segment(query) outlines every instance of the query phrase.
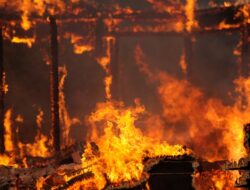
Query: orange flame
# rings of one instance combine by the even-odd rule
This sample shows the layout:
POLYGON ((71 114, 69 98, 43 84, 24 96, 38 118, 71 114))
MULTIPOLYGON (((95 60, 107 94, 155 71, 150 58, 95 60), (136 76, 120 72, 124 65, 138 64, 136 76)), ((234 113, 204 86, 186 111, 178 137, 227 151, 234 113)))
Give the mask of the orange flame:
POLYGON ((142 72, 153 82, 159 81, 160 85, 157 87, 157 91, 162 104, 163 111, 161 115, 164 121, 175 127, 164 128, 160 128, 162 134, 167 133, 165 139, 170 142, 188 145, 188 146, 192 148, 197 155, 210 161, 225 159, 230 160, 237 160, 246 155, 246 152, 243 145, 244 138, 243 131, 243 125, 249 121, 248 116, 250 112, 250 100, 248 96, 250 88, 250 78, 240 78, 235 81, 236 90, 239 94, 240 89, 244 89, 232 106, 226 105, 220 100, 215 98, 206 98, 203 92, 199 89, 191 84, 186 80, 179 80, 163 72, 153 73, 143 61, 141 51, 137 55, 137 63, 141 72, 142 72), (246 97, 247 105, 242 105, 241 97, 246 97), (181 126, 185 126, 184 133, 182 133, 181 126), (214 142, 209 144, 206 142, 214 142), (207 147, 204 150, 203 146, 207 147), (169 134, 176 134, 172 136, 169 134))
POLYGON ((14 146, 12 134, 13 134, 12 127, 12 122, 11 120, 12 110, 10 109, 6 112, 4 121, 5 133, 4 138, 6 151, 9 152, 10 152, 14 151, 14 146))
POLYGON ((112 96, 111 93, 112 77, 110 65, 111 59, 111 50, 112 46, 115 42, 115 38, 111 37, 106 37, 105 40, 107 45, 105 54, 107 55, 97 58, 97 60, 100 65, 106 73, 106 77, 104 78, 105 92, 105 96, 107 100, 111 100, 112 96))
POLYGON ((65 97, 64 92, 64 86, 65 80, 67 76, 67 70, 65 65, 64 67, 60 67, 59 70, 61 74, 61 77, 59 83, 59 112, 60 120, 62 127, 62 134, 63 146, 65 147, 70 145, 73 143, 73 139, 70 138, 70 132, 71 126, 75 124, 80 123, 79 119, 75 118, 71 118, 68 112, 66 105, 65 97))
POLYGON ((187 0, 187 2, 185 8, 186 20, 187 18, 186 24, 186 28, 188 32, 191 32, 193 28, 198 26, 198 24, 196 20, 195 19, 195 15, 194 13, 196 5, 196 0, 187 0))
POLYGON ((49 146, 49 141, 48 137, 42 134, 41 129, 42 131, 42 126, 43 116, 44 114, 42 110, 40 108, 38 114, 36 117, 36 122, 38 127, 38 131, 34 141, 34 143, 30 143, 24 144, 20 142, 18 142, 18 146, 20 150, 21 154, 21 157, 24 157, 24 155, 28 155, 36 157, 47 157, 51 155, 51 151, 50 153, 48 146, 49 146))
POLYGON ((193 184, 196 190, 212 189, 219 190, 235 190, 235 189, 234 185, 235 181, 239 176, 238 172, 213 170, 215 171, 208 172, 196 173, 195 173, 193 177, 193 184))
POLYGON ((14 157, 5 155, 6 154, 0 154, 0 167, 1 165, 6 166, 11 166, 16 168, 19 166, 16 164, 15 163, 14 157))
MULTIPOLYGON (((179 63, 183 74, 185 77, 187 74, 187 68, 186 57, 185 52, 183 49, 182 55, 181 55, 179 63)), ((138 48, 140 47, 138 46, 137 46, 138 48)), ((136 50, 139 51, 141 50, 136 50)))
POLYGON ((99 189, 102 189, 106 183, 106 179, 114 185, 123 182, 128 182, 132 183, 148 175, 144 171, 143 159, 149 157, 156 157, 169 155, 174 156, 182 155, 190 152, 185 150, 179 145, 172 146, 165 142, 159 142, 158 140, 147 137, 143 135, 140 129, 135 127, 135 121, 138 119, 139 115, 144 113, 145 108, 136 101, 136 106, 126 108, 122 102, 110 102, 98 103, 96 107, 96 111, 91 114, 87 119, 88 123, 98 131, 96 137, 90 140, 96 142, 99 149, 94 151, 90 143, 84 152, 82 160, 84 169, 88 167, 95 174, 95 183, 99 189))
POLYGON ((32 46, 35 42, 35 38, 22 38, 15 36, 11 39, 12 44, 13 43, 21 43, 26 44, 30 49, 32 46))
POLYGON ((86 52, 92 51, 95 48, 92 45, 85 42, 83 37, 72 33, 67 33, 63 36, 66 38, 69 38, 72 45, 73 45, 75 55, 76 54, 82 54, 86 52))

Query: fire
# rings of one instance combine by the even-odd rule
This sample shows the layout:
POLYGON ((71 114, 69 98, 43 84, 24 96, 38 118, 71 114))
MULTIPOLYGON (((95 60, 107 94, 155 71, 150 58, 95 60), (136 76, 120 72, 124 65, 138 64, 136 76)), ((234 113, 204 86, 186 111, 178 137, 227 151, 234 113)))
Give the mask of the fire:
POLYGON ((24 144, 22 142, 18 142, 18 146, 20 150, 21 154, 20 156, 23 158, 24 156, 29 155, 35 157, 47 157, 51 155, 51 153, 49 150, 49 141, 48 137, 42 134, 42 124, 44 112, 40 109, 39 108, 38 114, 36 117, 36 121, 38 129, 38 131, 34 141, 34 143, 30 143, 24 144))
POLYGON ((153 8, 159 12, 176 13, 180 12, 181 8, 181 6, 180 1, 174 1, 172 0, 167 3, 163 2, 165 1, 153 0, 148 0, 146 1, 150 3, 151 5, 152 3, 153 8))
POLYGON ((3 165, 4 166, 8 166, 17 167, 17 164, 15 164, 15 161, 13 157, 12 156, 8 156, 4 154, 0 154, 0 166, 3 165))
POLYGON ((185 8, 186 20, 187 18, 186 24, 186 28, 188 32, 191 32, 193 28, 198 26, 197 21, 195 19, 195 15, 194 13, 196 4, 196 0, 187 0, 187 2, 185 8))
POLYGON ((66 6, 63 0, 42 0, 44 1, 38 0, 24 0, 22 1, 14 0, 10 2, 5 0, 1 0, 0 5, 1 9, 2 7, 6 8, 10 10, 14 10, 21 15, 21 26, 24 30, 28 30, 32 27, 32 23, 29 18, 32 14, 43 16, 47 12, 51 15, 53 15, 59 12, 62 12, 66 10, 66 6))
POLYGON ((218 28, 220 30, 227 29, 238 28, 239 26, 239 24, 227 24, 225 20, 223 20, 223 21, 219 23, 218 28))
POLYGON ((244 5, 240 10, 240 13, 243 15, 244 19, 244 24, 249 24, 250 22, 250 5, 248 4, 244 5))
POLYGON ((97 58, 97 60, 99 64, 103 69, 106 73, 106 77, 104 78, 105 92, 106 99, 109 100, 112 98, 111 91, 112 77, 110 65, 111 59, 111 48, 115 41, 113 40, 116 40, 112 37, 105 37, 106 45, 107 45, 105 55, 99 58, 97 58))
MULTIPOLYGON (((247 155, 243 144, 244 138, 242 125, 249 122, 250 106, 250 78, 239 77, 235 82, 235 91, 238 95, 232 105, 227 105, 220 99, 207 97, 202 90, 194 86, 186 79, 180 80, 164 72, 154 72, 144 62, 144 55, 139 47, 136 51, 139 70, 144 73, 151 82, 158 84, 156 91, 162 103, 162 114, 152 114, 141 128, 147 128, 150 132, 145 136, 138 126, 136 126, 136 121, 147 111, 136 99, 134 107, 126 107, 123 102, 112 101, 111 87, 113 81, 110 63, 112 47, 115 42, 115 37, 107 36, 103 38, 106 43, 106 54, 97 58, 98 63, 106 73, 104 80, 106 102, 97 103, 95 111, 86 118, 87 124, 91 126, 90 141, 96 144, 88 143, 82 157, 82 168, 93 173, 94 177, 74 184, 73 189, 81 188, 86 189, 102 189, 109 183, 115 186, 127 181, 132 187, 135 182, 148 177, 143 161, 147 158, 166 156, 177 156, 192 153, 178 144, 185 144, 192 148, 197 156, 212 161, 224 159, 234 161, 247 155)), ((196 0, 187 0, 185 6, 180 6, 180 1, 170 1, 175 5, 167 6, 162 1, 148 0, 158 12, 173 13, 185 13, 186 18, 185 22, 178 18, 176 22, 154 27, 137 25, 133 27, 133 32, 149 31, 156 32, 165 31, 186 32, 190 33, 199 26, 195 18, 196 0)), ((30 30, 35 23, 30 21, 30 16, 34 14, 39 16, 54 15, 59 12, 67 10, 68 6, 63 0, 28 0, 7 2, 6 0, 2 0, 0 6, 15 7, 21 15, 21 27, 26 31, 30 30)), ((42 133, 43 119, 44 112, 40 109, 36 118, 38 130, 34 143, 24 144, 18 141, 18 146, 25 166, 26 160, 25 155, 47 157, 51 155, 49 138, 42 133)), ((64 92, 64 85, 67 74, 66 67, 60 67, 61 77, 59 83, 59 105, 60 122, 62 126, 62 132, 63 146, 65 147, 73 142, 70 136, 70 129, 73 124, 79 123, 78 118, 71 118, 67 110, 64 92)), ((204 181, 213 186, 207 188, 231 190, 237 174, 221 171, 198 173, 194 175, 196 189, 204 189, 204 181)), ((91 43, 86 43, 83 37, 72 34, 65 34, 64 38, 69 38, 76 54, 92 51, 94 47, 91 43)), ((15 148, 13 143, 11 117, 11 110, 7 110, 4 123, 5 131, 5 143, 7 152, 13 152, 15 148)), ((10 38, 12 43, 23 43, 30 47, 35 43, 35 37, 25 38, 15 36, 10 38)), ((0 165, 11 165, 16 161, 7 155, 0 155, 0 165)), ((187 65, 184 50, 179 63, 185 77, 187 73, 187 65)), ((244 24, 250 23, 249 18, 249 6, 243 6, 241 13, 244 17, 244 24)), ((105 23, 111 33, 113 27, 118 25, 121 21, 110 19, 106 19, 105 23)), ((239 28, 239 24, 228 24, 223 20, 217 27, 221 29, 239 28)), ((140 12, 128 7, 116 11, 115 14, 123 13, 129 15, 140 12)), ((41 189, 45 179, 41 178, 37 184, 37 188, 41 189)), ((224 2, 225 8, 233 5, 228 2, 224 2)), ((79 3, 81 0, 71 0, 70 3, 79 3)), ((69 180, 68 176, 64 175, 65 181, 69 180)), ((73 13, 77 16, 79 9, 73 13)), ((20 117, 15 121, 22 122, 20 117)), ((148 183, 146 188, 150 189, 148 183)), ((240 55, 239 51, 234 52, 240 55)))
POLYGON ((6 95, 8 91, 8 85, 6 79, 6 74, 7 73, 3 72, 3 85, 4 89, 3 90, 6 95))
POLYGON ((212 170, 214 171, 208 172, 198 173, 194 174, 193 179, 193 185, 194 185, 196 190, 212 189, 221 190, 235 190, 235 189, 234 185, 235 181, 239 176, 237 172, 222 171, 216 170, 212 170))
MULTIPOLYGON (((144 113, 145 108, 136 101, 136 107, 125 107, 122 102, 111 101, 111 91, 112 77, 110 67, 112 38, 106 38, 107 46, 106 55, 97 60, 107 74, 104 80, 106 96, 107 101, 103 103, 97 103, 95 112, 92 113, 86 120, 91 127, 92 131, 89 136, 91 141, 96 142, 96 148, 93 149, 93 147, 89 142, 82 157, 82 164, 83 170, 91 171, 94 175, 93 178, 79 182, 73 185, 72 189, 81 188, 87 189, 91 187, 95 189, 103 189, 108 182, 116 185, 122 182, 129 182, 132 186, 135 181, 138 181, 148 176, 148 175, 144 170, 143 160, 148 157, 156 157, 169 155, 174 156, 182 155, 191 152, 178 145, 172 146, 165 142, 161 142, 149 137, 144 136, 140 129, 135 127, 135 121, 138 119, 139 115, 144 113)), ((60 90, 64 82, 63 74, 60 83, 60 90)), ((69 180, 67 175, 65 181, 69 180)))
MULTIPOLYGON (((153 72, 145 62, 145 57, 141 49, 137 46, 136 51, 136 60, 140 71, 146 75, 150 82, 159 84, 157 88, 157 92, 162 103, 162 113, 158 116, 152 115, 155 124, 153 128, 149 118, 146 122, 149 133, 153 130, 155 134, 163 134, 158 137, 173 143, 184 144, 191 148, 197 156, 212 162, 218 160, 222 160, 237 161, 247 155, 244 145, 244 139, 243 128, 244 124, 249 122, 250 106, 250 100, 249 96, 250 90, 250 78, 244 78, 240 77, 235 80, 235 93, 239 93, 232 105, 226 105, 219 99, 206 97, 204 93, 185 79, 181 80, 174 77, 164 72, 153 72), (169 124, 169 128, 164 128, 160 125, 165 122, 169 124)), ((210 185, 214 184, 217 189, 224 189, 227 187, 233 187, 233 185, 224 184, 223 180, 228 181, 233 184, 236 175, 228 175, 224 176, 224 172, 218 172, 216 173, 208 173, 208 178, 212 180, 210 185)))
POLYGON ((22 38, 15 36, 11 39, 12 44, 13 43, 21 43, 26 44, 30 49, 32 46, 35 42, 35 38, 22 38))
POLYGON ((108 101, 103 103, 98 103, 94 112, 87 118, 87 122, 95 129, 95 134, 97 128, 97 133, 94 138, 90 139, 90 140, 95 142, 98 148, 97 150, 93 150, 92 146, 89 143, 82 158, 83 168, 87 168, 94 173, 94 184, 96 184, 98 188, 96 189, 102 189, 107 182, 106 179, 111 183, 115 185, 124 182, 128 182, 132 183, 141 179, 147 176, 144 170, 143 160, 148 157, 157 157, 169 155, 170 156, 176 156, 185 154, 190 152, 179 145, 172 146, 165 142, 161 142, 155 139, 143 135, 142 131, 135 126, 135 121, 140 117, 138 116, 145 112, 145 108, 136 101, 136 107, 125 107, 122 102, 112 102, 108 101))
POLYGON ((12 137, 13 132, 12 127, 12 122, 11 120, 12 110, 10 109, 6 111, 4 122, 5 133, 4 137, 6 149, 7 152, 11 152, 14 151, 13 136, 12 137))
POLYGON ((227 1, 225 3, 224 1, 224 6, 227 7, 233 6, 232 5, 232 3, 227 1))
POLYGON ((161 84, 157 87, 157 92, 162 103, 163 112, 161 114, 162 118, 170 124, 170 126, 176 126, 163 129, 160 129, 162 133, 166 132, 166 141, 187 145, 192 148, 197 155, 209 161, 222 160, 226 159, 231 161, 233 160, 237 160, 245 156, 246 154, 243 144, 244 137, 243 132, 243 125, 249 121, 248 116, 250 112, 250 104, 242 105, 241 96, 245 97, 248 104, 250 101, 248 95, 250 87, 249 83, 250 79, 248 78, 240 78, 235 81, 236 91, 239 92, 239 89, 244 89, 244 93, 240 94, 233 105, 225 105, 221 100, 214 98, 207 98, 199 88, 195 87, 185 79, 181 80, 175 78, 164 72, 153 73, 143 61, 141 52, 137 52, 137 63, 141 71, 153 82, 157 81, 161 84), (182 133, 181 126, 185 126, 185 133, 182 133), (214 143, 208 144, 206 143, 210 141, 214 143), (173 136, 168 134, 176 134, 173 136), (203 146, 207 147, 204 150, 203 146), (244 110, 241 108, 245 106, 244 110))
MULTIPOLYGON (((186 57, 185 52, 183 49, 182 55, 181 55, 179 63, 181 68, 182 72, 184 75, 185 77, 187 74, 187 68, 186 57)), ((136 50, 139 51, 140 51, 140 49, 136 50)))
POLYGON ((72 45, 73 45, 75 55, 76 54, 82 54, 86 52, 92 51, 94 48, 91 44, 87 43, 86 42, 85 38, 84 38, 81 36, 76 35, 72 33, 66 33, 64 36, 65 39, 69 38, 72 45))
POLYGON ((71 118, 68 112, 66 105, 65 97, 64 92, 64 86, 65 80, 67 76, 67 70, 65 66, 64 67, 60 67, 59 70, 61 74, 61 77, 59 83, 59 111, 60 121, 62 128, 62 134, 63 146, 65 147, 72 144, 73 143, 73 139, 70 138, 70 132, 71 126, 75 124, 80 123, 79 119, 75 118, 71 118))
POLYGON ((23 13, 21 17, 22 20, 21 25, 23 29, 27 31, 28 30, 31 28, 31 21, 30 23, 28 16, 29 18, 29 11, 31 8, 32 2, 29 0, 24 0, 21 5, 21 7, 20 7, 23 13))

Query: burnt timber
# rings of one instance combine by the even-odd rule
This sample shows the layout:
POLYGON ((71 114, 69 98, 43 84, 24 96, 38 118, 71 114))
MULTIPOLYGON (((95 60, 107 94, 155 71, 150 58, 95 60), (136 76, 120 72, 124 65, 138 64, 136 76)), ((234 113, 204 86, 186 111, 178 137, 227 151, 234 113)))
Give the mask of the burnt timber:
POLYGON ((50 83, 51 103, 51 122, 53 131, 54 143, 54 147, 55 151, 60 151, 60 131, 59 112, 59 100, 58 71, 58 49, 57 30, 57 26, 55 18, 54 19, 52 16, 48 19, 50 20, 51 34, 51 54, 50 73, 50 83))
POLYGON ((4 136, 5 132, 4 125, 4 117, 5 113, 4 108, 4 93, 5 95, 4 88, 4 64, 3 47, 3 42, 4 44, 3 35, 2 26, 0 26, 0 153, 4 153, 5 151, 4 136))

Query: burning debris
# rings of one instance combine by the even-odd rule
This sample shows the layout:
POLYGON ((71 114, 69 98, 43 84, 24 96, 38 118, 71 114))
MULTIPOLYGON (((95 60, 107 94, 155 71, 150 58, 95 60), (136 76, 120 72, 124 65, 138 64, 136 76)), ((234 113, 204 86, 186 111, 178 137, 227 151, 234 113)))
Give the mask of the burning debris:
MULTIPOLYGON (((173 185, 170 181, 188 183, 186 189, 209 190, 207 189, 231 190, 235 187, 249 187, 249 124, 242 126, 249 122, 250 104, 249 94, 250 90, 249 67, 249 40, 250 6, 248 1, 224 2, 219 5, 213 1, 209 1, 209 9, 198 9, 196 0, 177 1, 145 0, 147 9, 141 10, 132 5, 127 7, 117 2, 109 1, 106 6, 100 1, 71 0, 70 3, 62 0, 29 0, 8 2, 4 0, 0 2, 1 15, 0 30, 0 156, 0 189, 84 189, 88 190, 115 189, 165 190, 173 185), (18 140, 19 128, 13 124, 13 110, 5 107, 5 97, 8 91, 4 66, 4 42, 19 43, 26 44, 30 49, 34 44, 50 40, 50 55, 45 58, 50 70, 50 89, 51 129, 48 136, 43 131, 44 111, 39 107, 36 119, 37 133, 32 144, 18 140), (146 78, 149 83, 156 86, 156 94, 161 102, 162 112, 158 114, 148 112, 139 99, 135 98, 133 106, 127 106, 121 97, 120 84, 121 67, 118 63, 119 38, 123 36, 156 35, 169 35, 173 34, 183 37, 184 44, 179 65, 184 78, 180 79, 169 73, 151 68, 147 63, 147 58, 139 44, 135 50, 135 57, 138 69, 146 78), (193 59, 193 45, 197 34, 221 31, 227 32, 240 31, 241 40, 234 52, 240 64, 239 75, 234 81, 235 89, 233 103, 228 105, 218 98, 209 97, 191 82, 191 70, 193 59), (59 46, 63 38, 69 40, 76 55, 86 54, 94 59, 102 69, 105 75, 103 80, 105 101, 97 101, 94 111, 86 116, 84 121, 73 116, 68 112, 64 86, 67 74, 67 67, 59 67, 59 46), (84 124, 88 129, 84 143, 76 143, 70 134, 72 126, 84 124), (45 35, 40 38, 36 28, 39 24, 50 26, 50 38, 45 35), (80 34, 71 29, 72 23, 79 23, 84 26, 80 34), (58 27, 66 27, 65 31, 58 31, 58 27), (179 126, 186 129, 180 131, 179 126)), ((18 115, 16 121, 23 123, 22 115, 18 115)), ((182 188, 176 184, 177 190, 182 188)))

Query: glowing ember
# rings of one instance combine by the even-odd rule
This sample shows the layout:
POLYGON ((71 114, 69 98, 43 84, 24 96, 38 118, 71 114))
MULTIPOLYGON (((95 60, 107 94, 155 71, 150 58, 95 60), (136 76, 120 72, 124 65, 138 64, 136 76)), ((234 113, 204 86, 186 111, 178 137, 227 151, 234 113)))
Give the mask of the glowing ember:
POLYGON ((76 54, 82 54, 86 52, 92 51, 95 48, 92 45, 85 42, 85 38, 84 38, 81 36, 76 35, 72 33, 66 33, 64 36, 65 39, 69 38, 72 45, 73 45, 75 55, 76 54))
POLYGON ((13 43, 21 43, 26 44, 30 49, 35 41, 35 38, 22 38, 15 36, 11 39, 12 44, 13 43))
POLYGON ((234 184, 236 179, 240 176, 239 175, 237 172, 221 171, 215 170, 211 172, 207 172, 199 173, 194 174, 193 184, 194 184, 196 190, 212 189, 221 190, 235 190, 234 184))
MULTIPOLYGON (((184 75, 185 77, 187 74, 187 68, 186 57, 185 52, 183 49, 182 55, 181 55, 179 63, 181 68, 182 72, 184 75)), ((139 51, 140 51, 140 49, 136 50, 139 51)), ((138 45, 137 48, 139 48, 138 45)))

